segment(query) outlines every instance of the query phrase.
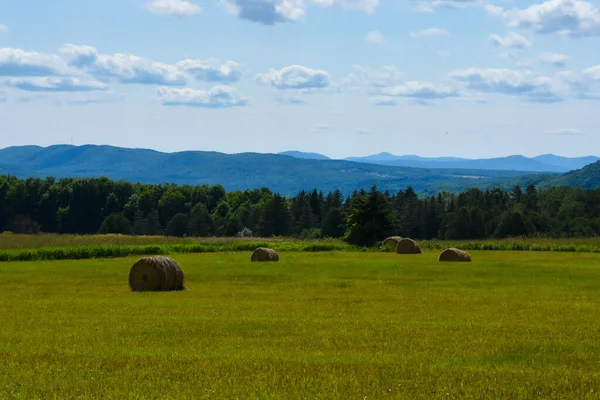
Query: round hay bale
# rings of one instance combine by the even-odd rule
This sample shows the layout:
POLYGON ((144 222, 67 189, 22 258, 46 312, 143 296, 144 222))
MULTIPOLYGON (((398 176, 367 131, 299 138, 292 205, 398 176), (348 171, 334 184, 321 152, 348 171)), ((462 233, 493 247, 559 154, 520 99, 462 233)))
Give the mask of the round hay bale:
POLYGON ((397 242, 396 250, 397 254, 421 254, 422 252, 418 243, 413 240, 409 238, 404 238, 397 242))
POLYGON ((252 253, 251 260, 253 262, 260 262, 271 261, 275 262, 279 261, 279 257, 277 252, 273 249, 269 248, 258 248, 252 253))
POLYGON ((383 242, 383 247, 391 250, 395 250, 398 243, 402 238, 403 237, 397 236, 393 236, 386 238, 383 242))
POLYGON ((468 253, 462 250, 454 248, 448 248, 441 253, 439 257, 439 261, 460 262, 471 262, 471 259, 468 253))
POLYGON ((185 288, 183 283, 184 275, 178 263, 174 260, 170 258, 161 256, 156 256, 152 257, 145 257, 141 258, 132 266, 129 276, 129 285, 133 291, 165 291, 184 290, 185 288))

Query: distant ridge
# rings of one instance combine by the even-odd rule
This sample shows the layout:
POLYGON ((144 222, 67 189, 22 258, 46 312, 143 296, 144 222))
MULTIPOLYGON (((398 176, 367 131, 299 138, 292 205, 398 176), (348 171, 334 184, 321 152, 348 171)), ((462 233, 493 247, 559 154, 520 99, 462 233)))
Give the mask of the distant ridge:
POLYGON ((0 174, 11 174, 22 178, 31 177, 98 177, 105 176, 112 179, 146 183, 209 184, 221 184, 228 190, 240 190, 266 187, 285 195, 295 195, 301 190, 319 189, 325 192, 340 189, 345 194, 376 184, 383 190, 394 192, 411 186, 421 194, 434 194, 442 190, 458 191, 473 187, 483 188, 511 184, 515 178, 526 179, 527 172, 511 171, 490 171, 470 169, 433 169, 397 167, 340 160, 302 159, 284 155, 252 153, 226 154, 217 152, 193 151, 166 153, 145 149, 132 149, 107 146, 86 145, 81 146, 57 145, 48 147, 28 146, 0 149, 0 174))
MULTIPOLYGON (((563 173, 582 168, 599 160, 600 157, 592 156, 570 158, 549 154, 542 155, 535 157, 527 157, 520 155, 482 159, 472 159, 453 157, 441 157, 429 158, 416 155, 394 155, 388 152, 384 152, 362 157, 348 157, 343 160, 356 162, 401 167, 436 169, 464 169, 520 171, 536 173, 544 172, 563 173)), ((308 153, 296 151, 287 151, 280 154, 302 159, 331 159, 323 155, 316 153, 308 153)))
POLYGON ((306 152, 294 151, 285 151, 277 154, 281 155, 290 156, 295 158, 304 159, 325 160, 330 160, 330 158, 324 155, 317 153, 306 152))
POLYGON ((520 155, 483 159, 471 159, 452 157, 446 157, 428 158, 415 155, 402 155, 398 156, 386 152, 363 157, 349 157, 345 159, 350 161, 383 165, 434 169, 441 168, 445 169, 450 168, 470 169, 493 170, 508 170, 534 172, 547 172, 562 173, 582 168, 599 160, 600 158, 595 156, 579 157, 570 158, 558 156, 551 154, 542 155, 531 158, 520 155))

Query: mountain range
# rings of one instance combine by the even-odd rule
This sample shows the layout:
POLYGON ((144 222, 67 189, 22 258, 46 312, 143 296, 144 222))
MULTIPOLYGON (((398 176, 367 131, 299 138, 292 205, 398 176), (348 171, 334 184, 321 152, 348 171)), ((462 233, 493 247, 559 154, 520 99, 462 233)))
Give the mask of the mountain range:
MULTIPOLYGON (((427 158, 414 155, 395 155, 385 152, 363 157, 348 157, 343 160, 365 163, 393 166, 439 169, 470 169, 493 170, 509 170, 529 172, 551 172, 560 173, 582 168, 599 160, 600 158, 595 156, 577 157, 571 158, 548 154, 530 158, 520 155, 513 155, 505 157, 482 159, 471 159, 451 157, 427 158)), ((304 159, 331 159, 323 155, 316 153, 306 153, 295 151, 281 153, 282 154, 304 159)))
MULTIPOLYGON (((201 151, 166 153, 145 149, 132 149, 107 146, 86 145, 82 146, 58 145, 47 147, 31 146, 11 147, 0 150, 0 175, 11 174, 22 178, 31 177, 98 177, 103 176, 116 180, 149 183, 206 184, 221 184, 228 190, 239 190, 266 187, 285 195, 294 195, 299 191, 317 189, 325 192, 340 189, 344 194, 376 184, 383 190, 397 191, 411 185, 419 194, 434 194, 442 190, 461 191, 472 187, 489 188, 497 186, 507 189, 517 182, 521 184, 535 183, 541 185, 554 181, 568 185, 572 182, 582 182, 589 187, 600 186, 600 176, 593 167, 565 175, 553 173, 533 174, 529 171, 494 170, 449 168, 421 168, 383 165, 345 160, 309 159, 287 155, 250 153, 230 154, 201 151)), ((593 165, 600 167, 600 161, 593 165)))

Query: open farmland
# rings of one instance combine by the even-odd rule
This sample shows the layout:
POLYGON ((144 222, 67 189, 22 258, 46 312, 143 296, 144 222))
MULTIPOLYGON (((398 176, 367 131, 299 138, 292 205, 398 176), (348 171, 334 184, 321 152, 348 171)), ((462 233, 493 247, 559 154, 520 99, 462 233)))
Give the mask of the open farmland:
POLYGON ((0 398, 318 398, 366 399, 389 398, 596 398, 600 386, 600 253, 470 251, 473 263, 437 263, 438 252, 425 249, 422 255, 400 256, 392 253, 362 252, 283 252, 279 263, 249 263, 250 252, 232 252, 173 255, 183 268, 189 292, 132 293, 127 284, 128 272, 137 257, 89 260, 0 263, 0 398))

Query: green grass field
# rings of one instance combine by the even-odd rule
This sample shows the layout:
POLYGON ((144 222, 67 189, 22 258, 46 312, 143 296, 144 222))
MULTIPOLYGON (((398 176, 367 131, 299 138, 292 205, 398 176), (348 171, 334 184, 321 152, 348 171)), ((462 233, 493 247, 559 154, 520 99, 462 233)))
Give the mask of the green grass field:
POLYGON ((129 269, 137 257, 72 261, 0 262, 0 398, 45 399, 53 398, 218 399, 314 399, 447 398, 576 399, 597 398, 600 390, 600 254, 541 252, 471 252, 473 263, 437 263, 438 252, 426 251, 423 255, 401 256, 392 253, 360 252, 281 253, 281 263, 250 264, 248 252, 173 255, 184 269, 189 292, 131 293, 127 284, 129 269))

